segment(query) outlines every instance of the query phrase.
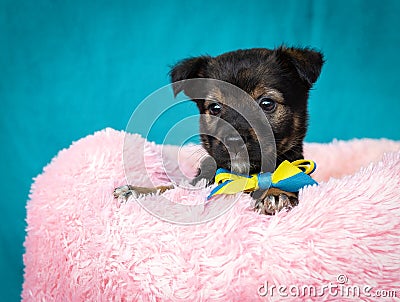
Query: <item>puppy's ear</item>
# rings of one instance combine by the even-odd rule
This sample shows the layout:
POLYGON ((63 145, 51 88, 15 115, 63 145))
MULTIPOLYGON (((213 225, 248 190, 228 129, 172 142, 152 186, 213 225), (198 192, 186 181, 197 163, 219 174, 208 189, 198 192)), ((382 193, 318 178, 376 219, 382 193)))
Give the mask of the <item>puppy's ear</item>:
POLYGON ((206 77, 206 68, 211 58, 210 56, 199 56, 201 57, 196 57, 185 59, 179 62, 174 66, 172 68, 170 72, 170 77, 173 84, 173 89, 175 97, 180 91, 185 91, 184 83, 179 83, 179 81, 196 78, 201 78, 206 77))
POLYGON ((319 76, 324 62, 323 53, 307 48, 291 48, 281 47, 277 49, 277 53, 287 56, 293 64, 301 78, 307 82, 310 87, 315 83, 319 76))

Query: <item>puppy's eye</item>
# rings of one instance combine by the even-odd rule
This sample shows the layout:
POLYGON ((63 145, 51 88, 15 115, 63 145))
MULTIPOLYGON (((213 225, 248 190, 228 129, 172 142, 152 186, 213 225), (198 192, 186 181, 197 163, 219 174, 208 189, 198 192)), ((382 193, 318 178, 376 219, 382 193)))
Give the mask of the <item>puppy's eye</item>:
POLYGON ((215 102, 215 103, 210 104, 207 108, 207 110, 208 110, 210 114, 215 115, 217 115, 221 113, 222 108, 220 104, 215 102))
POLYGON ((262 97, 259 101, 259 106, 266 112, 270 112, 274 111, 276 107, 276 103, 273 99, 266 97, 262 97))

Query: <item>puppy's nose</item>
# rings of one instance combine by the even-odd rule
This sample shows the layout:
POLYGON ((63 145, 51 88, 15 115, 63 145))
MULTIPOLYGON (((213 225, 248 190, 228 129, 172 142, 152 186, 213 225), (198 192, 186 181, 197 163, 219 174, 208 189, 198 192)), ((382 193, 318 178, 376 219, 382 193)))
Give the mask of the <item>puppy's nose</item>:
POLYGON ((224 138, 224 141, 226 147, 227 147, 229 151, 231 151, 235 153, 237 153, 241 151, 246 148, 246 146, 243 140, 240 136, 228 136, 224 138))

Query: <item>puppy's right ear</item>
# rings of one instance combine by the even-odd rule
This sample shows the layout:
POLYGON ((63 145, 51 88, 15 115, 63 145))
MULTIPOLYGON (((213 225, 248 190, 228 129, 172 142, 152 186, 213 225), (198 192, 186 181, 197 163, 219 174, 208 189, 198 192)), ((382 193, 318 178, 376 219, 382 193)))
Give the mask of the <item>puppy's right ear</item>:
POLYGON ((196 57, 185 59, 179 62, 174 66, 172 68, 170 72, 170 77, 173 84, 173 89, 175 97, 179 92, 184 91, 188 95, 189 95, 185 89, 184 83, 178 81, 196 78, 202 78, 206 77, 206 69, 208 64, 211 59, 211 56, 199 56, 201 57, 196 57))

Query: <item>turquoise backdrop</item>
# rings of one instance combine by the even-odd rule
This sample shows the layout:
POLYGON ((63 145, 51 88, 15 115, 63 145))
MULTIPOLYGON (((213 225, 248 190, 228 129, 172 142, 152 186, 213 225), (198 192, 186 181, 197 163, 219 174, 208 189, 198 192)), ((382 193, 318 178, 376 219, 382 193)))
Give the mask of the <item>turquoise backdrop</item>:
MULTIPOLYGON (((356 0, 226 1, 207 0, 199 1, 73 1, 40 0, 32 1, 0 0, 0 155, 2 171, 0 182, 1 189, 0 260, 0 301, 18 301, 23 280, 23 242, 25 234, 25 206, 32 180, 60 149, 68 147, 71 142, 106 127, 124 129, 135 106, 156 89, 168 83, 169 66, 183 58, 207 53, 213 55, 240 48, 273 47, 282 44, 312 46, 324 51, 327 60, 320 78, 311 95, 310 104, 311 119, 307 141, 328 142, 335 138, 346 139, 366 137, 400 139, 399 123, 400 115, 399 63, 400 31, 400 1, 381 0, 377 1, 356 0)), ((177 116, 188 110, 195 112, 194 105, 177 108, 177 116)), ((152 138, 158 142, 161 138, 156 135, 152 138)))

